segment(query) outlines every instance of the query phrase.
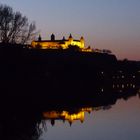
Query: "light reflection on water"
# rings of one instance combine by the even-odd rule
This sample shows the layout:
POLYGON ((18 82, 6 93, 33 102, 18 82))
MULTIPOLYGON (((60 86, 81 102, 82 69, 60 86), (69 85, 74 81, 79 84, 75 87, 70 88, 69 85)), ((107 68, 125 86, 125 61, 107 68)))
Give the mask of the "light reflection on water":
POLYGON ((134 140, 139 140, 140 134, 140 98, 140 93, 139 86, 134 82, 130 81, 125 81, 121 82, 116 80, 106 85, 100 85, 95 88, 90 88, 91 92, 82 92, 82 90, 78 93, 67 94, 69 98, 64 98, 63 95, 58 92, 52 94, 51 92, 53 98, 42 98, 34 97, 32 101, 30 97, 26 98, 26 96, 22 98, 5 98, 9 106, 5 105, 5 99, 1 104, 0 127, 0 139, 29 140, 60 140, 64 139, 71 140, 78 140, 76 139, 85 140, 85 139, 92 140, 134 140), (59 93, 59 96, 53 97, 59 93))
POLYGON ((82 124, 80 119, 74 120, 72 124, 70 124, 68 120, 65 122, 59 119, 56 120, 54 125, 52 125, 50 120, 49 119, 45 121, 47 129, 48 130, 44 132, 40 138, 44 140, 61 140, 59 139, 76 140, 78 139, 83 140, 87 139, 90 140, 94 140, 92 139, 98 140, 102 139, 103 140, 119 140, 117 139, 124 140, 131 140, 136 139, 134 140, 139 140, 140 134, 140 101, 138 96, 134 97, 133 97, 126 101, 123 99, 118 100, 115 105, 110 106, 106 107, 92 108, 86 108, 88 109, 92 109, 92 111, 88 112, 87 110, 83 110, 84 114, 84 120, 82 124))

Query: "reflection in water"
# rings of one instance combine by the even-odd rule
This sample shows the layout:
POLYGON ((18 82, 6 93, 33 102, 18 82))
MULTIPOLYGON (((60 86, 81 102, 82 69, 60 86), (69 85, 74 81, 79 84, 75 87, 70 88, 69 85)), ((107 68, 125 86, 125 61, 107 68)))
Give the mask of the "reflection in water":
MULTIPOLYGON (((100 110, 104 110, 111 109, 111 105, 113 105, 111 101, 115 99, 113 98, 108 100, 110 101, 106 103, 108 104, 101 103, 100 106, 94 107, 90 107, 78 108, 76 111, 70 110, 70 112, 65 110, 61 111, 57 111, 57 110, 43 112, 43 117, 46 121, 50 121, 52 126, 56 125, 55 124, 55 121, 64 121, 62 122, 68 121, 70 125, 71 126, 74 122, 79 120, 82 124, 84 122, 85 118, 85 114, 86 112, 90 113, 94 111, 100 110), (105 106, 102 106, 103 105, 105 106)), ((113 84, 113 88, 112 92, 113 91, 116 93, 121 93, 123 94, 122 95, 116 96, 116 98, 115 102, 118 100, 116 99, 122 98, 126 99, 130 97, 139 93, 140 93, 140 90, 136 90, 136 85, 131 83, 132 84, 124 84, 126 85, 122 84, 113 84), (129 93, 130 91, 132 92, 133 90, 137 93, 129 93), (129 92, 127 94, 125 91, 129 92), (126 94, 124 95, 123 95, 124 93, 126 94)), ((101 92, 104 93, 104 88, 101 88, 101 92)))
POLYGON ((45 112, 43 113, 43 117, 48 120, 50 119, 51 120, 51 124, 54 125, 55 124, 55 120, 61 120, 65 122, 66 121, 68 121, 70 125, 76 120, 80 120, 82 124, 84 121, 85 114, 84 111, 78 111, 80 112, 70 114, 68 111, 56 112, 58 111, 52 111, 50 112, 45 112))
POLYGON ((103 110, 101 109, 106 110, 111 108, 111 107, 109 104, 108 106, 92 107, 88 107, 77 109, 77 112, 61 111, 51 111, 43 112, 43 117, 46 121, 50 121, 52 126, 56 125, 55 124, 55 121, 63 121, 65 124, 65 120, 66 122, 67 120, 70 125, 71 127, 72 123, 74 123, 76 121, 81 121, 79 122, 83 123, 85 119, 85 113, 89 113, 89 114, 94 111, 103 110))
MULTIPOLYGON (((58 121, 62 120, 63 122, 68 121, 71 126, 74 121, 78 121, 78 120, 82 123, 84 122, 85 116, 85 112, 91 113, 94 109, 91 107, 86 107, 88 108, 84 108, 78 109, 78 111, 73 113, 68 111, 53 111, 43 112, 43 118, 46 120, 50 120, 52 125, 54 125, 56 120, 60 120, 58 121)), ((97 106, 95 109, 97 110, 97 106)))
MULTIPOLYGON (((111 109, 113 105, 117 102, 118 99, 121 99, 128 100, 129 98, 138 94, 140 97, 140 90, 138 90, 138 87, 135 82, 131 81, 125 81, 121 82, 117 80, 116 81, 114 80, 112 84, 106 85, 105 86, 101 85, 97 86, 97 89, 93 89, 91 90, 94 95, 90 93, 86 93, 86 95, 78 98, 80 99, 78 100, 74 100, 75 95, 71 98, 66 100, 62 98, 57 101, 57 99, 50 101, 46 99, 39 100, 39 101, 34 103, 28 102, 27 103, 27 99, 22 102, 22 104, 20 99, 18 102, 16 98, 8 99, 6 100, 8 101, 10 106, 4 106, 4 109, 3 107, 4 103, 1 104, 0 128, 0 135, 1 139, 28 140, 38 140, 45 128, 46 131, 47 126, 46 121, 50 122, 52 126, 56 125, 56 121, 58 121, 67 122, 71 125, 70 126, 74 123, 79 122, 83 123, 85 120, 85 114, 88 113, 99 110, 107 110, 111 109)), ((115 78, 120 78, 118 77, 114 77, 115 80, 115 78)), ((124 78, 123 75, 122 78, 124 78)), ((133 78, 135 78, 134 75, 133 78)))
POLYGON ((136 87, 137 86, 133 83, 129 84, 128 83, 126 84, 113 84, 113 86, 112 86, 114 90, 120 92, 120 93, 123 92, 127 91, 129 89, 130 90, 131 89, 135 89, 136 87))

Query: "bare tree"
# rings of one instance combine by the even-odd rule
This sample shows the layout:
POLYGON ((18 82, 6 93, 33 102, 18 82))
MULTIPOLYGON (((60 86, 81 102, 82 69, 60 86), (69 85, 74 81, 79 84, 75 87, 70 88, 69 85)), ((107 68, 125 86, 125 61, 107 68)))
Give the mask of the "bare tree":
POLYGON ((35 31, 36 27, 34 22, 30 23, 29 24, 28 19, 25 15, 24 17, 20 12, 14 12, 12 8, 6 5, 0 5, 0 41, 4 43, 17 43, 24 44, 28 42, 28 41, 32 39, 33 35, 35 35, 35 31))

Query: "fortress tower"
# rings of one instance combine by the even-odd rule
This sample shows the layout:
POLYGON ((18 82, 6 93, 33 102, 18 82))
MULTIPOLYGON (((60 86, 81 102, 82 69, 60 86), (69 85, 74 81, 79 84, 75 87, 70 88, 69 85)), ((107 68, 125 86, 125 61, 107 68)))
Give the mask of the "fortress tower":
POLYGON ((83 37, 82 36, 80 40, 81 44, 81 48, 84 48, 85 46, 85 42, 83 37))

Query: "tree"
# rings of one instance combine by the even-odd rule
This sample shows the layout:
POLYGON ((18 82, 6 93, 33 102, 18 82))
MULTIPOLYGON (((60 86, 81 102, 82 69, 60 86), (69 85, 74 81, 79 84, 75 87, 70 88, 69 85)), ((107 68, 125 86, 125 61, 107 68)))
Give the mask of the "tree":
POLYGON ((24 17, 20 12, 14 12, 12 8, 9 6, 1 4, 0 7, 0 41, 3 43, 17 43, 24 44, 31 40, 34 35, 35 35, 35 31, 36 27, 34 22, 30 23, 29 24, 28 19, 25 15, 24 17))
POLYGON ((103 49, 102 52, 104 53, 111 54, 112 53, 111 50, 105 49, 103 49))
POLYGON ((79 51, 82 50, 78 47, 80 46, 74 45, 69 45, 67 50, 72 51, 79 51))

